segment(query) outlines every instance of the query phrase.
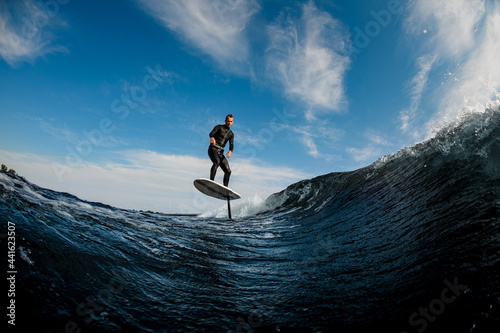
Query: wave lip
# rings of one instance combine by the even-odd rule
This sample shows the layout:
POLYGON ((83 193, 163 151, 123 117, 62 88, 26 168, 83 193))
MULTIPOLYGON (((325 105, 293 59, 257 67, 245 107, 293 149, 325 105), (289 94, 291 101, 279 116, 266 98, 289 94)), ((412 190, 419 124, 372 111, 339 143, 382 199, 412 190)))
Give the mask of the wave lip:
MULTIPOLYGON (((339 194, 343 190, 357 184, 361 187, 372 186, 382 177, 387 186, 394 187, 407 176, 419 169, 428 171, 455 162, 460 165, 463 161, 477 162, 481 161, 479 172, 488 180, 498 180, 500 173, 500 106, 495 106, 482 112, 464 113, 460 118, 439 130, 433 138, 409 147, 405 147, 396 153, 381 157, 369 166, 350 172, 335 172, 293 184, 284 190, 269 197, 266 202, 268 206, 283 209, 295 210, 298 204, 303 209, 309 207, 325 206, 327 202, 339 194), (369 178, 374 178, 371 182, 369 178)), ((421 182, 427 180, 424 173, 421 182)))

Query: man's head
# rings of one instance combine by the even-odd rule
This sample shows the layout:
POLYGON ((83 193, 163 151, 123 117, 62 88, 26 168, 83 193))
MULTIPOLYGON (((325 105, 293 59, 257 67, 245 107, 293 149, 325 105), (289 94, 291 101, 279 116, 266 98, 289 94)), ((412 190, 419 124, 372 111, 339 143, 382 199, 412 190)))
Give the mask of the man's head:
POLYGON ((228 114, 226 117, 225 121, 225 125, 229 128, 232 126, 234 119, 233 115, 232 114, 228 114))

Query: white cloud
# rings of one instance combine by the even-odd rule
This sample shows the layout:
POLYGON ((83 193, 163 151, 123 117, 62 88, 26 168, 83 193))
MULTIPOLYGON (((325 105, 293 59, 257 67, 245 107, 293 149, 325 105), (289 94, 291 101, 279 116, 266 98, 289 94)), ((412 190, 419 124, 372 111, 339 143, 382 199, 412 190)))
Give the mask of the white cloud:
POLYGON ((257 1, 229 0, 210 1, 206 0, 177 1, 171 0, 137 0, 145 10, 167 28, 175 32, 188 44, 214 59, 221 67, 233 73, 248 75, 262 84, 278 84, 288 98, 295 101, 300 100, 307 108, 306 117, 313 120, 318 113, 341 110, 346 103, 344 83, 344 78, 351 62, 348 56, 349 35, 346 27, 327 13, 319 10, 312 1, 301 5, 301 17, 295 18, 283 11, 273 23, 267 26, 268 46, 261 60, 256 57, 250 58, 251 47, 256 51, 259 43, 250 46, 248 36, 252 17, 261 9, 257 1))
MULTIPOLYGON (((415 117, 421 101, 423 93, 427 83, 429 74, 436 59, 436 56, 428 54, 421 57, 417 59, 417 63, 419 68, 418 72, 409 83, 410 89, 411 104, 410 104, 409 108, 400 112, 400 118, 401 125, 400 129, 404 132, 408 132, 411 128, 411 124, 415 117)), ((414 136, 418 136, 418 134, 414 133, 414 136)))
POLYGON ((315 158, 318 158, 320 155, 318 148, 311 136, 307 135, 303 135, 300 140, 307 148, 308 150, 308 154, 315 158))
POLYGON ((302 14, 300 18, 295 18, 290 14, 282 12, 279 18, 267 28, 270 43, 266 55, 267 72, 271 80, 279 82, 282 86, 287 97, 291 99, 297 99, 306 104, 308 108, 307 117, 312 120, 319 111, 338 111, 345 100, 344 76, 350 65, 350 60, 346 53, 346 46, 348 42, 348 35, 341 22, 335 19, 325 12, 319 10, 312 1, 302 6, 302 14))
MULTIPOLYGON (((161 154, 151 151, 138 150, 117 152, 114 158, 119 158, 120 162, 97 163, 83 162, 77 167, 71 168, 52 157, 32 154, 15 153, 0 150, 0 161, 35 184, 58 191, 68 192, 86 200, 101 202, 123 208, 159 211, 170 213, 199 213, 219 207, 224 202, 201 195, 194 187, 192 183, 195 178, 208 178, 211 165, 210 160, 190 156, 161 154)), ((230 159, 232 173, 230 185, 245 198, 253 197, 257 194, 266 196, 283 189, 291 183, 308 177, 308 175, 292 168, 267 165, 248 160, 230 159)), ((223 172, 219 169, 216 180, 221 182, 223 172)))
POLYGON ((390 146, 391 144, 392 143, 381 135, 371 130, 368 130, 365 135, 372 144, 374 144, 382 146, 390 146))
POLYGON ((238 71, 242 63, 247 62, 248 52, 248 39, 245 29, 250 19, 260 8, 255 0, 244 1, 240 0, 194 0, 186 1, 164 0, 138 0, 150 15, 154 17, 167 28, 177 33, 191 45, 210 56, 222 66, 227 69, 234 71, 238 71))
POLYGON ((474 46, 475 42, 474 30, 482 19, 485 12, 485 0, 462 0, 446 1, 424 0, 413 1, 410 7, 411 13, 405 23, 408 30, 413 33, 419 33, 425 31, 425 34, 432 39, 433 47, 441 51, 439 56, 453 57, 458 56, 469 50, 474 46))
POLYGON ((322 153, 322 149, 318 147, 318 142, 331 144, 333 142, 337 141, 344 135, 344 131, 336 128, 323 122, 321 126, 292 126, 290 125, 284 126, 307 150, 307 154, 315 158, 322 158, 330 160, 336 157, 334 155, 322 153))
POLYGON ((346 148, 346 151, 351 154, 353 159, 357 162, 361 162, 372 161, 381 156, 382 152, 379 148, 377 148, 372 145, 369 146, 361 148, 350 147, 346 148))
POLYGON ((67 142, 72 147, 77 150, 82 149, 83 143, 86 142, 97 140, 100 147, 113 147, 130 145, 132 140, 129 138, 119 137, 115 135, 106 135, 99 131, 101 135, 99 136, 93 134, 89 131, 83 130, 79 133, 68 128, 68 125, 59 123, 51 119, 46 119, 39 117, 26 117, 30 120, 38 124, 41 130, 62 142, 67 142), (88 138, 93 135, 92 139, 88 138))
POLYGON ((65 125, 55 125, 54 121, 46 120, 42 118, 38 117, 30 117, 30 121, 31 120, 39 124, 41 130, 46 133, 49 134, 55 138, 75 144, 78 142, 78 134, 72 131, 65 125))
POLYGON ((58 17, 59 5, 51 6, 42 6, 41 2, 36 2, 33 0, 25 0, 23 1, 10 1, 0 2, 0 55, 9 65, 14 66, 20 62, 25 61, 32 61, 38 57, 57 52, 69 52, 66 48, 53 43, 55 38, 50 29, 57 25, 66 25, 58 17))
POLYGON ((367 130, 364 135, 367 139, 367 143, 365 147, 350 147, 346 148, 346 151, 351 154, 354 161, 359 162, 365 162, 372 161, 381 156, 385 153, 385 148, 392 146, 392 143, 387 139, 383 137, 383 135, 378 133, 373 130, 367 130))

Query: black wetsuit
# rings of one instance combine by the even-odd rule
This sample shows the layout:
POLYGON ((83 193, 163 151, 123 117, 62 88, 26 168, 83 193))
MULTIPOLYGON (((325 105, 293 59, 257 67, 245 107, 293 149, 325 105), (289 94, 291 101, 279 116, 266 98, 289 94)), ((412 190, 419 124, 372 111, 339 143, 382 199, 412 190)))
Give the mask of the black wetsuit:
POLYGON ((224 172, 224 177, 223 182, 224 186, 228 186, 231 173, 230 167, 228 162, 224 155, 224 147, 229 140, 230 145, 228 150, 233 151, 234 147, 234 135, 232 131, 225 125, 216 125, 209 135, 210 137, 214 137, 216 144, 214 145, 210 145, 208 149, 208 154, 213 164, 211 168, 210 175, 210 179, 214 181, 216 172, 219 165, 224 172))

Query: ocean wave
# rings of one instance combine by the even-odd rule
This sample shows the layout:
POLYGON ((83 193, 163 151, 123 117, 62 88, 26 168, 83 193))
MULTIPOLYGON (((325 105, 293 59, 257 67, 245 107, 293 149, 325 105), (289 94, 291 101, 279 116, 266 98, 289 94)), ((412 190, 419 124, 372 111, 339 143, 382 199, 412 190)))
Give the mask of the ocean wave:
MULTIPOLYGON (((265 199, 258 196, 246 199, 233 207, 236 218, 228 221, 223 201, 221 209, 202 216, 174 216, 126 210, 80 199, 70 194, 44 189, 13 174, 0 173, 0 217, 3 235, 15 230, 15 295, 17 330, 35 327, 41 332, 187 332, 497 332, 500 328, 500 153, 500 113, 498 107, 466 114, 454 123, 444 127, 431 139, 383 157, 366 167, 348 172, 337 172, 301 181, 265 199)), ((9 264, 8 257, 3 255, 4 268, 9 264)))

